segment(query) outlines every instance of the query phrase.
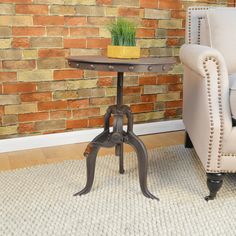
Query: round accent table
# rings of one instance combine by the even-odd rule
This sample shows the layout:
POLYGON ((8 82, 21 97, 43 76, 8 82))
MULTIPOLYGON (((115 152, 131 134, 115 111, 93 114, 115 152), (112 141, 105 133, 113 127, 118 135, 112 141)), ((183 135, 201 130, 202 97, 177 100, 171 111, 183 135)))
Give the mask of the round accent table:
POLYGON ((94 178, 96 158, 98 152, 101 147, 115 147, 115 152, 118 157, 119 155, 119 172, 124 174, 123 157, 123 144, 126 143, 133 146, 137 154, 138 163, 139 179, 141 190, 144 195, 149 198, 158 200, 159 199, 150 193, 147 187, 147 178, 148 158, 147 151, 144 144, 133 132, 133 116, 129 107, 123 104, 123 88, 124 72, 157 72, 162 73, 170 70, 176 62, 174 58, 145 58, 126 60, 128 59, 113 59, 101 56, 79 56, 77 57, 68 57, 67 59, 70 67, 71 67, 83 70, 110 71, 117 72, 117 96, 116 105, 109 106, 104 118, 104 131, 92 140, 88 145, 84 153, 86 158, 87 170, 87 182, 85 187, 79 192, 75 194, 75 196, 85 194, 91 190, 94 178), (127 131, 123 131, 124 116, 126 116, 128 121, 127 131), (113 114, 113 130, 110 132, 110 119, 113 114))

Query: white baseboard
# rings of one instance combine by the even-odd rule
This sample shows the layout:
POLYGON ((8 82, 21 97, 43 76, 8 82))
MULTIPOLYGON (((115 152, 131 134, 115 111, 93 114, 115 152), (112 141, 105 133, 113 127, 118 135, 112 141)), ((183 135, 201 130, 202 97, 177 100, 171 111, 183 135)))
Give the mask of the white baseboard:
MULTIPOLYGON (((29 149, 46 147, 57 146, 61 145, 79 143, 92 141, 91 140, 98 134, 103 131, 102 127, 97 129, 91 129, 61 133, 51 134, 32 136, 27 137, 13 138, 0 140, 0 153, 16 151, 29 149)), ((184 126, 182 120, 172 120, 170 121, 165 121, 155 122, 140 124, 134 124, 134 131, 136 135, 142 135, 158 133, 175 131, 184 129, 184 126)))

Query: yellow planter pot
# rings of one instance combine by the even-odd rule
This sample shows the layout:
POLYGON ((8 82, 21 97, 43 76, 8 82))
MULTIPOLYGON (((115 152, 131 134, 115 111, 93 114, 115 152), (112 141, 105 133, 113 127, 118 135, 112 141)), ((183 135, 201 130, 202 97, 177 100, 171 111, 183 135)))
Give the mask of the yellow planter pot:
POLYGON ((107 50, 107 56, 113 58, 120 58, 127 59, 136 58, 140 58, 140 47, 138 46, 118 46, 108 45, 107 50))

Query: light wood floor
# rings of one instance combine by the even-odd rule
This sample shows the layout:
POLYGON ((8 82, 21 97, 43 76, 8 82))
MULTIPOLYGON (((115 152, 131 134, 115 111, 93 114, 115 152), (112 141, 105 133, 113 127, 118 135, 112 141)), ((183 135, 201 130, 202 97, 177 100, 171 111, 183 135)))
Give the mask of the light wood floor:
MULTIPOLYGON (((8 170, 26 167, 37 165, 59 162, 66 160, 77 159, 83 159, 83 153, 88 143, 81 143, 79 144, 75 144, 60 146, 28 150, 24 151, 11 152, 5 153, 0 154, 0 171, 4 170, 8 170)), ((184 140, 184 131, 179 131, 175 132, 156 134, 152 135, 140 136, 147 148, 148 149, 153 149, 158 147, 162 147, 174 145, 183 144, 184 140)), ((103 156, 109 154, 114 154, 114 148, 102 148, 99 152, 98 156, 103 156)), ((128 144, 124 148, 125 152, 129 152, 134 151, 128 144)))

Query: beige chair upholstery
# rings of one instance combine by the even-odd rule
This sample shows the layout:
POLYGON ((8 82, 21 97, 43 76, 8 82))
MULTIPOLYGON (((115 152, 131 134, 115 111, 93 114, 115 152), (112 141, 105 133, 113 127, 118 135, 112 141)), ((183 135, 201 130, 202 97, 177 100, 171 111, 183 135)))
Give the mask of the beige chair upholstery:
POLYGON ((186 32, 186 44, 181 47, 180 54, 180 58, 184 66, 183 93, 183 119, 186 130, 186 147, 194 147, 207 173, 207 182, 210 193, 206 200, 214 199, 223 182, 223 177, 225 173, 232 172, 236 172, 236 127, 233 126, 232 118, 236 118, 236 8, 210 7, 192 7, 188 9, 186 32))

